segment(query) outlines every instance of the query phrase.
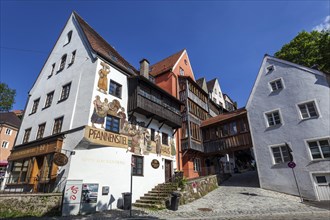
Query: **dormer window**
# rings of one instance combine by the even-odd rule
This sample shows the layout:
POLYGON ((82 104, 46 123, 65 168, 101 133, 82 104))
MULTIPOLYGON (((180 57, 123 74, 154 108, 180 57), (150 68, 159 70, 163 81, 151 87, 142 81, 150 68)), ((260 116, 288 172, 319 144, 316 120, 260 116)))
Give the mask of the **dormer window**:
POLYGON ((67 55, 68 54, 66 54, 62 56, 61 61, 58 72, 62 71, 64 69, 66 61, 67 55))
POLYGON ((70 43, 72 36, 72 31, 69 31, 66 37, 66 39, 64 45, 64 46, 70 43))
POLYGON ((275 69, 274 65, 271 65, 266 68, 267 69, 267 73, 269 73, 275 70, 275 69))

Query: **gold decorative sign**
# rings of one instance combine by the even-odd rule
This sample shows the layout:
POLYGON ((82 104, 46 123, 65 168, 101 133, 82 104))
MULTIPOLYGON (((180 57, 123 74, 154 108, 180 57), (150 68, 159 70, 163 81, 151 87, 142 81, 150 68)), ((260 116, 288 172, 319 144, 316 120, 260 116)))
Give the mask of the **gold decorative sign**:
POLYGON ((50 153, 55 152, 58 150, 57 147, 57 142, 53 142, 51 143, 43 144, 23 149, 19 149, 15 150, 12 151, 11 154, 8 159, 10 161, 24 158, 41 155, 50 153))
POLYGON ((94 143, 96 143, 102 145, 116 147, 123 148, 127 148, 128 146, 128 138, 127 136, 114 133, 95 128, 94 128, 87 126, 85 128, 85 133, 84 137, 88 140, 94 143))
POLYGON ((151 166, 155 169, 157 169, 160 165, 159 161, 157 159, 153 159, 151 163, 151 166))
POLYGON ((61 153, 55 153, 53 160, 54 163, 59 166, 63 166, 67 164, 68 162, 68 158, 65 154, 61 153))

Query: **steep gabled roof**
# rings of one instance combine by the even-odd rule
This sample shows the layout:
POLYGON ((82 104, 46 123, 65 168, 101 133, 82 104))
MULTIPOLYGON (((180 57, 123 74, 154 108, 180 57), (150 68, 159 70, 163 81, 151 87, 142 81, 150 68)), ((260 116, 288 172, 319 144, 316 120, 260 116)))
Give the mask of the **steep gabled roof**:
POLYGON ((208 92, 206 81, 207 80, 203 77, 201 78, 196 80, 196 82, 204 91, 208 92))
POLYGON ((179 59, 184 51, 186 50, 184 49, 166 58, 151 66, 150 69, 151 70, 150 73, 152 76, 156 76, 161 74, 162 73, 166 72, 172 69, 179 59))
POLYGON ((19 128, 21 123, 21 121, 16 115, 14 112, 3 112, 5 113, 0 113, 0 124, 6 124, 12 126, 16 128, 19 128))
POLYGON ((207 119, 203 121, 202 122, 200 127, 204 127, 217 123, 229 120, 235 117, 243 115, 247 113, 246 109, 244 108, 245 107, 241 108, 231 112, 221 114, 217 116, 207 119))
POLYGON ((213 89, 215 85, 215 83, 217 79, 215 78, 207 82, 207 87, 208 91, 214 90, 213 89))
POLYGON ((138 71, 121 56, 112 46, 108 43, 91 27, 75 12, 73 12, 74 15, 78 22, 88 41, 93 50, 100 56, 107 60, 125 68, 125 69, 134 74, 136 74, 138 71))

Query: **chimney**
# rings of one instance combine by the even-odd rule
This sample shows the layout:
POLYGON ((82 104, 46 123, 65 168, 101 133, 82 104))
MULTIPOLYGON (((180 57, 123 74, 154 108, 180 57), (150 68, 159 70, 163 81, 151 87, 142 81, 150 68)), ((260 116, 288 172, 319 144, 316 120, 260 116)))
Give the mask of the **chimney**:
POLYGON ((140 62, 140 75, 144 76, 145 78, 149 79, 149 61, 147 59, 143 58, 140 62))

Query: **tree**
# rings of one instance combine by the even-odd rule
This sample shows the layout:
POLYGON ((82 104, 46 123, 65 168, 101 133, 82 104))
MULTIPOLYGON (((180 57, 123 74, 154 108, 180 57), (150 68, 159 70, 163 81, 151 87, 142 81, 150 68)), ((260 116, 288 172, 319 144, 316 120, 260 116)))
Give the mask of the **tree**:
POLYGON ((320 32, 316 31, 309 32, 303 31, 298 34, 290 43, 286 44, 278 51, 274 55, 278 58, 285 60, 308 67, 312 67, 317 65, 318 69, 323 72, 330 73, 330 30, 324 30, 320 32))
POLYGON ((15 103, 15 99, 16 91, 15 89, 10 89, 7 84, 3 83, 0 83, 0 112, 7 112, 11 110, 14 103, 15 103))

